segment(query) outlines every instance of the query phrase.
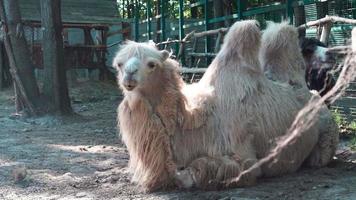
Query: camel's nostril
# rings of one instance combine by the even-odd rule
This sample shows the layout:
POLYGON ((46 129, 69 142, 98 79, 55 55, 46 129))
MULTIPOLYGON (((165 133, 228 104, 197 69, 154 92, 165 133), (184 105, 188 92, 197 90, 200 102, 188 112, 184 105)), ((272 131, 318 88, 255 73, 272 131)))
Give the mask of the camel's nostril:
POLYGON ((125 88, 129 91, 131 91, 135 88, 137 84, 136 83, 132 81, 127 81, 129 82, 124 82, 124 84, 123 84, 125 88))

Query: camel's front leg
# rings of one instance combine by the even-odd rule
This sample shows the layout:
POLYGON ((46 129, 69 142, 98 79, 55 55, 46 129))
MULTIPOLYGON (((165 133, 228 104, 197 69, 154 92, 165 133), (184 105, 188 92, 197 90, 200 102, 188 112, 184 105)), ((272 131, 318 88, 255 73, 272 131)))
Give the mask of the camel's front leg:
POLYGON ((233 178, 238 176, 242 171, 252 165, 255 161, 249 160, 242 161, 232 156, 225 156, 218 158, 206 157, 202 157, 195 160, 189 165, 186 169, 178 171, 175 177, 178 185, 184 188, 189 188, 196 187, 202 189, 215 189, 232 186, 235 187, 241 187, 251 185, 253 185, 260 173, 259 169, 242 177, 239 181, 231 185, 228 184, 229 180, 233 178))

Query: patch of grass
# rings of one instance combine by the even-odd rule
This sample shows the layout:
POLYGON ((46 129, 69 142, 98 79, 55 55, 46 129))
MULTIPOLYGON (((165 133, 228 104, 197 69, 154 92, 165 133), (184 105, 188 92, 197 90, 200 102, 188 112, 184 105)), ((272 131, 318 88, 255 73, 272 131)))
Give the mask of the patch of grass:
POLYGON ((340 112, 337 109, 332 111, 333 118, 337 125, 338 125, 340 132, 340 136, 349 141, 348 146, 352 149, 350 150, 356 151, 356 121, 352 121, 351 123, 347 121, 341 116, 340 112))
POLYGON ((356 135, 356 121, 352 121, 348 126, 349 129, 354 132, 354 135, 356 135))
POLYGON ((349 135, 351 135, 350 148, 354 151, 356 151, 356 121, 352 121, 348 126, 348 128, 351 134, 349 135))
POLYGON ((350 145, 351 150, 356 151, 356 136, 353 136, 353 137, 350 141, 349 147, 350 145))
POLYGON ((340 127, 344 125, 344 121, 342 117, 341 116, 340 111, 339 113, 338 109, 335 109, 332 113, 332 115, 334 119, 334 120, 339 127, 340 127))

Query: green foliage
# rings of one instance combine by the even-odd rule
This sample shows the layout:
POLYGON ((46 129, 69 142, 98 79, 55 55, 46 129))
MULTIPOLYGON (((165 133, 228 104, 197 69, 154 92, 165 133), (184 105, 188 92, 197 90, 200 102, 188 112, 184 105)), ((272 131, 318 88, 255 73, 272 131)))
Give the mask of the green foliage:
POLYGON ((356 150, 356 121, 352 121, 351 123, 347 122, 341 115, 339 111, 337 109, 332 112, 333 118, 337 124, 339 128, 340 132, 340 136, 348 139, 349 141, 349 146, 352 150, 356 150))
MULTIPOLYGON (((192 18, 194 12, 197 18, 203 18, 204 14, 204 7, 203 5, 196 7, 189 6, 194 3, 198 2, 198 0, 183 0, 184 8, 184 18, 188 19, 192 18)), ((147 17, 146 13, 147 3, 150 2, 151 6, 151 10, 152 16, 159 15, 160 7, 159 9, 161 0, 148 0, 150 1, 137 0, 139 7, 139 11, 138 9, 140 19, 144 19, 147 17)), ((117 0, 119 16, 125 18, 134 18, 134 10, 135 0, 117 0)), ((175 19, 179 18, 179 0, 166 0, 167 12, 167 18, 175 19)), ((250 0, 246 2, 246 8, 252 8, 279 3, 285 3, 285 0, 250 0)), ((234 13, 236 13, 237 8, 236 1, 230 0, 230 4, 234 13)), ((208 8, 212 10, 212 2, 210 2, 208 8)))
POLYGON ((342 117, 341 116, 340 111, 339 113, 338 109, 335 109, 332 113, 333 118, 337 125, 340 127, 343 125, 344 121, 342 117))
POLYGON ((352 121, 349 125, 349 129, 355 133, 356 136, 356 121, 352 121))
POLYGON ((356 121, 352 121, 348 126, 348 130, 350 131, 350 135, 351 139, 350 144, 350 148, 355 151, 356 151, 356 121))

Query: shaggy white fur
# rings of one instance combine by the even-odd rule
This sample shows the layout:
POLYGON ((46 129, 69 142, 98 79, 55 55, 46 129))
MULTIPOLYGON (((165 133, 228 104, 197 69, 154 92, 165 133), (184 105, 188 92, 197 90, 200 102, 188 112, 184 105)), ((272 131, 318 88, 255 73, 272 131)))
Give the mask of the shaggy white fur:
MULTIPOLYGON (((127 146, 130 156, 129 168, 133 175, 133 179, 147 191, 152 191, 174 186, 213 189, 220 187, 221 183, 235 176, 269 153, 279 137, 283 136, 293 120, 298 110, 302 108, 306 100, 311 96, 310 92, 279 81, 269 80, 264 74, 259 61, 261 34, 256 21, 250 20, 235 23, 226 35, 222 48, 198 84, 187 86, 177 72, 178 63, 168 58, 166 51, 159 51, 150 44, 130 42, 122 46, 113 63, 119 72, 118 81, 124 93, 125 97, 118 109, 118 118, 122 139, 127 146), (300 100, 302 94, 305 99, 300 100)), ((296 171, 314 151, 313 165, 325 165, 331 158, 335 144, 317 149, 320 134, 319 123, 306 132, 275 161, 253 171, 233 186, 244 186, 254 184, 257 177, 279 175, 296 171), (323 157, 322 162, 317 157, 323 157)), ((289 68, 299 65, 299 60, 294 60, 287 56, 281 55, 283 63, 287 63, 287 67, 280 63, 268 62, 271 67, 289 68)), ((271 32, 271 34, 280 34, 284 44, 294 48, 294 38, 287 36, 297 30, 284 31, 271 32)), ((275 74, 283 80, 291 79, 284 76, 291 76, 282 69, 283 75, 275 74)), ((273 52, 280 45, 270 45, 265 52, 273 52)), ((297 80, 302 79, 295 73, 291 78, 297 80)), ((279 26, 289 29, 289 25, 283 24, 279 26)), ((262 58, 269 57, 262 54, 262 58)))

